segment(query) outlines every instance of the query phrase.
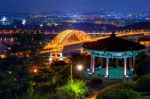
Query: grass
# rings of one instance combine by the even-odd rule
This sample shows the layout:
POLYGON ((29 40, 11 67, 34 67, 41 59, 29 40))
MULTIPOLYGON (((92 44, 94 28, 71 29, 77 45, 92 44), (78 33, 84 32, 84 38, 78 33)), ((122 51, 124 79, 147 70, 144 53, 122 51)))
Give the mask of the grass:
POLYGON ((119 83, 111 85, 99 91, 97 94, 98 97, 103 96, 105 93, 110 91, 111 90, 118 89, 122 89, 125 90, 123 89, 128 90, 132 90, 136 92, 140 95, 138 99, 150 99, 150 93, 148 92, 140 92, 133 89, 133 88, 136 83, 136 81, 131 81, 133 82, 125 83, 119 83))

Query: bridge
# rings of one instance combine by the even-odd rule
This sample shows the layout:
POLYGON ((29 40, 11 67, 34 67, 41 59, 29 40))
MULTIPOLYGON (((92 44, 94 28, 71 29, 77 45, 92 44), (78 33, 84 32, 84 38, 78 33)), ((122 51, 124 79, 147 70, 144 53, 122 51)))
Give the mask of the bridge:
MULTIPOLYGON (((102 39, 109 37, 111 34, 112 33, 107 33, 91 34, 93 33, 89 34, 83 31, 73 30, 66 30, 62 32, 57 35, 51 42, 47 43, 48 44, 44 47, 44 51, 50 52, 50 61, 51 61, 53 57, 60 57, 60 60, 63 60, 63 56, 62 53, 63 49, 65 46, 69 46, 77 44, 80 44, 85 42, 89 42, 102 39), (96 37, 92 37, 92 35, 96 35, 96 37)), ((125 33, 126 32, 116 32, 116 36, 118 37, 122 37, 139 36, 149 35, 150 37, 150 31, 146 31, 140 30, 142 31, 129 31, 125 33)))
POLYGON ((52 52, 62 52, 63 48, 66 46, 68 46, 76 44, 80 44, 86 42, 92 41, 92 37, 86 33, 82 31, 72 30, 66 30, 60 33, 49 43, 43 48, 46 50, 50 50, 52 52))

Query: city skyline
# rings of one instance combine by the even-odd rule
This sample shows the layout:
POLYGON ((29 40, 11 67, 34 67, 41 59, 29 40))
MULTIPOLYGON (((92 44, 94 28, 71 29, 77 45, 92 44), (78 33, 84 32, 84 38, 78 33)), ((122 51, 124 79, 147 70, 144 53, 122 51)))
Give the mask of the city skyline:
POLYGON ((148 0, 138 0, 140 1, 134 0, 112 0, 114 1, 108 0, 81 0, 83 1, 79 0, 43 0, 20 0, 2 0, 0 4, 0 13, 6 12, 7 13, 16 13, 33 12, 51 12, 55 11, 66 12, 85 12, 100 11, 101 9, 105 9, 106 11, 127 12, 150 12, 150 5, 149 7, 150 1, 148 0))

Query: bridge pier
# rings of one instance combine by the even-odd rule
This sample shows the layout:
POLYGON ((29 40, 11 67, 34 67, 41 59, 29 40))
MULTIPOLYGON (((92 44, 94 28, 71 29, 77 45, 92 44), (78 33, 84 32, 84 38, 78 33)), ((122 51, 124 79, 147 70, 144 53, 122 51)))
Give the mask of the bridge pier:
POLYGON ((60 60, 63 60, 63 54, 61 53, 59 53, 60 57, 60 60))

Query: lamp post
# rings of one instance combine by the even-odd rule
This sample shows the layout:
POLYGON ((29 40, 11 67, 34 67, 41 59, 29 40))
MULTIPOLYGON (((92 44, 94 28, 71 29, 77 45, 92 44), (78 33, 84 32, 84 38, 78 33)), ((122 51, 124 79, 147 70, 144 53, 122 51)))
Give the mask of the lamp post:
POLYGON ((85 78, 84 73, 80 72, 83 71, 84 68, 83 65, 79 64, 81 65, 77 65, 77 67, 76 67, 80 74, 81 79, 84 75, 85 78))
MULTIPOLYGON (((71 63, 70 72, 70 79, 72 83, 73 81, 73 75, 72 70, 73 72, 72 68, 73 70, 72 65, 71 63)), ((83 66, 81 65, 77 65, 77 70, 81 71, 83 68, 83 66)))
POLYGON ((71 82, 73 82, 72 71, 72 64, 71 62, 70 74, 70 78, 71 82))

